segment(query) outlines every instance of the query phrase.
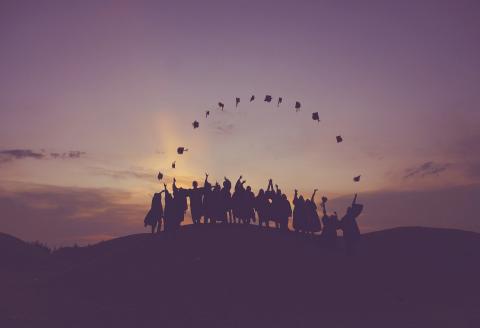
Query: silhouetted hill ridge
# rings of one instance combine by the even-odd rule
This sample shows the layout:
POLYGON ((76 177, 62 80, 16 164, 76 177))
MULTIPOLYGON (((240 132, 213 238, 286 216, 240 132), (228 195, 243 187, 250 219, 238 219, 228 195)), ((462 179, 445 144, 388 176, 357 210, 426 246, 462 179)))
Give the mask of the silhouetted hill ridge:
MULTIPOLYGON (((138 234, 117 238, 87 247, 65 248, 54 252, 43 265, 27 274, 6 274, 9 284, 4 286, 5 293, 0 296, 0 314, 9 327, 132 327, 149 327, 156 325, 167 327, 317 327, 321 325, 332 327, 477 327, 480 322, 479 306, 480 234, 465 231, 416 227, 396 228, 364 235, 358 254, 353 257, 346 256, 340 242, 337 250, 322 248, 317 239, 290 233, 286 234, 256 227, 214 225, 210 226, 184 226, 177 235, 138 234)), ((0 284, 7 280, 0 278, 0 284)))

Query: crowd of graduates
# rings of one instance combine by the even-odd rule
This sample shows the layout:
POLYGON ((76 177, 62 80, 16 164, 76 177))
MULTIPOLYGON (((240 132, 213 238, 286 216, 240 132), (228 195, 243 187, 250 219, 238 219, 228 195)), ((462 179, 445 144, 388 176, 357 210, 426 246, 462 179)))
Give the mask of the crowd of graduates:
POLYGON ((174 178, 172 194, 164 183, 164 191, 154 194, 151 207, 144 221, 145 226, 150 226, 152 233, 163 231, 167 232, 178 230, 185 217, 189 198, 190 210, 193 224, 214 224, 218 223, 231 224, 253 224, 258 222, 259 227, 271 227, 270 222, 273 222, 275 228, 284 231, 288 231, 289 218, 292 217, 292 227, 297 233, 312 234, 320 233, 326 245, 334 247, 337 239, 337 230, 342 230, 347 246, 347 250, 352 248, 360 236, 360 232, 356 220, 364 206, 356 203, 357 194, 343 218, 339 219, 336 211, 328 216, 326 206, 327 198, 323 196, 320 205, 324 216, 320 219, 315 201, 316 188, 310 198, 306 199, 295 190, 293 201, 293 212, 290 202, 285 194, 279 189, 278 184, 274 187, 272 179, 269 180, 267 188, 259 190, 256 196, 249 185, 245 187, 246 182, 241 175, 236 182, 232 192, 232 182, 225 177, 221 186, 218 182, 213 185, 208 181, 208 174, 206 174, 203 187, 199 187, 197 181, 193 181, 191 189, 178 188, 174 178), (162 205, 162 194, 164 194, 164 200, 162 205))

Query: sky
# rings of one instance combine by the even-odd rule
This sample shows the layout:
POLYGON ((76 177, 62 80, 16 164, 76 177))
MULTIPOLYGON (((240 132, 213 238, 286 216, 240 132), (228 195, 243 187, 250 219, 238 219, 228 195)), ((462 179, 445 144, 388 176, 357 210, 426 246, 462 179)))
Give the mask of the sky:
POLYGON ((309 196, 313 189, 338 201, 338 211, 343 211, 342 199, 350 199, 355 192, 365 196, 365 212, 360 224, 366 230, 376 230, 398 225, 430 225, 480 231, 472 212, 480 182, 480 6, 478 1, 137 1, 6 1, 0 2, 0 210, 0 230, 28 240, 40 240, 55 245, 92 242, 125 234, 144 231, 142 223, 153 193, 162 187, 155 175, 161 170, 168 184, 175 175, 182 186, 189 186, 193 179, 201 181, 207 171, 212 181, 244 176, 255 191, 265 186, 270 177, 292 198, 294 188, 309 196), (463 206, 457 211, 471 218, 461 221, 453 213, 439 221, 419 208, 437 205, 434 212, 447 213, 454 205, 446 201, 453 197, 463 206), (381 219, 390 212, 403 213, 409 207, 409 218, 381 219), (190 149, 182 156, 175 153, 180 145, 190 149), (319 112, 320 123, 311 120, 312 112, 319 112), (262 100, 267 93, 275 98, 271 104, 262 100), (300 113, 294 110, 296 100, 303 104, 300 113), (341 135, 345 141, 337 145, 334 136, 341 135), (361 182, 353 183, 352 177, 362 174, 361 182), (446 202, 432 203, 441 194, 446 202), (191 127, 195 119, 201 124, 197 130, 191 127), (277 108, 276 98, 283 97, 283 103, 277 108), (224 112, 218 108, 217 102, 225 103, 224 112), (256 95, 256 101, 249 103, 250 95, 256 95), (242 98, 235 109, 235 97, 242 98))

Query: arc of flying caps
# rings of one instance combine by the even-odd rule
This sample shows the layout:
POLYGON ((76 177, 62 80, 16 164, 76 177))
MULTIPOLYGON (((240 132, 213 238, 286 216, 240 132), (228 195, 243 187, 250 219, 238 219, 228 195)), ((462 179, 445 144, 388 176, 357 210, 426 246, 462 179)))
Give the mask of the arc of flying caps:
POLYGON ((294 105, 296 112, 300 111, 301 105, 302 104, 298 101, 295 102, 295 107, 294 105))
POLYGON ((176 168, 176 161, 172 162, 171 166, 173 170, 174 169, 176 168))
POLYGON ((238 105, 240 102, 240 98, 238 97, 236 97, 236 102, 235 107, 238 107, 238 105))
POLYGON ((188 149, 184 147, 178 147, 177 149, 177 153, 181 155, 182 154, 187 151, 188 151, 188 149))
POLYGON ((157 176, 158 181, 159 180, 162 180, 163 178, 163 173, 159 172, 157 176))
POLYGON ((193 128, 195 129, 199 127, 199 122, 195 120, 192 124, 193 128))
POLYGON ((337 137, 336 135, 336 139, 337 143, 339 143, 343 142, 343 140, 342 136, 338 135, 337 137))
POLYGON ((222 102, 218 102, 218 105, 223 112, 224 109, 224 104, 222 102))
POLYGON ((278 108, 281 103, 282 103, 283 99, 282 97, 279 97, 277 102, 277 106, 278 108))
POLYGON ((272 99, 272 96, 270 95, 266 95, 264 101, 270 103, 272 99))
POLYGON ((255 95, 252 95, 250 99, 250 103, 251 102, 255 100, 255 95))
POLYGON ((206 119, 210 114, 210 110, 206 110, 205 115, 206 119))
POLYGON ((359 182, 361 177, 361 175, 359 175, 353 178, 354 183, 355 182, 359 182))
POLYGON ((320 121, 318 112, 314 112, 313 114, 312 112, 312 120, 316 120, 319 124, 320 121))

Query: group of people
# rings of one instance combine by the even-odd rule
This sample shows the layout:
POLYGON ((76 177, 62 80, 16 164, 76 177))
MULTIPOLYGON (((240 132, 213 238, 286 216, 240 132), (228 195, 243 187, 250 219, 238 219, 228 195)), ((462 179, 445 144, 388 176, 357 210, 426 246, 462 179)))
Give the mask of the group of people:
POLYGON ((270 222, 273 222, 276 229, 288 231, 289 218, 292 217, 292 227, 296 232, 310 234, 321 232, 321 236, 327 246, 334 247, 337 239, 337 230, 342 230, 348 251, 352 250, 354 245, 361 235, 356 220, 363 209, 363 205, 356 203, 357 194, 343 218, 339 219, 337 213, 328 216, 326 206, 327 198, 323 196, 320 204, 323 214, 321 220, 318 214, 315 200, 316 188, 310 198, 306 199, 295 190, 293 201, 293 212, 290 202, 285 194, 270 179, 266 189, 260 189, 256 196, 249 185, 245 187, 246 180, 241 176, 237 179, 232 194, 232 182, 225 177, 221 186, 218 182, 213 185, 208 181, 208 174, 206 174, 203 187, 199 187, 197 181, 193 181, 191 189, 178 188, 174 179, 171 194, 164 183, 164 190, 154 194, 151 207, 144 220, 145 226, 150 226, 152 233, 164 230, 166 232, 178 230, 185 217, 188 206, 187 198, 189 199, 190 209, 193 224, 213 224, 217 223, 234 224, 252 224, 258 222, 259 227, 270 227, 270 222), (162 193, 164 193, 164 205, 162 205, 162 193))

